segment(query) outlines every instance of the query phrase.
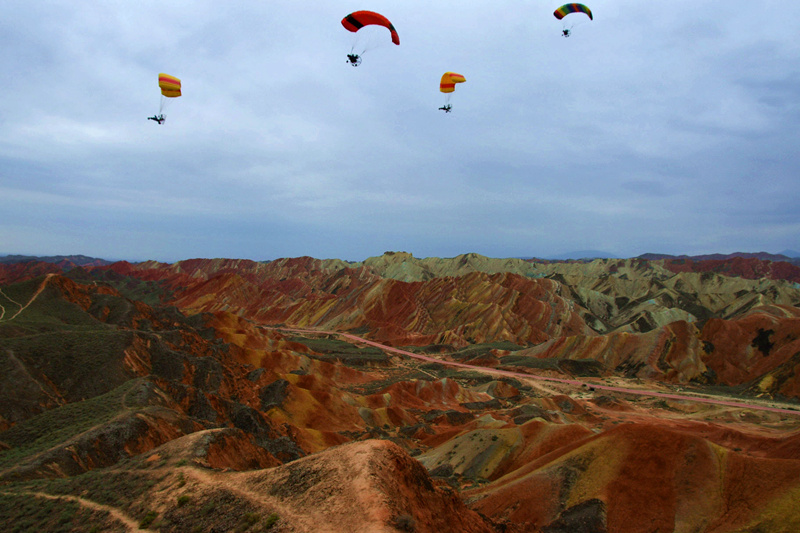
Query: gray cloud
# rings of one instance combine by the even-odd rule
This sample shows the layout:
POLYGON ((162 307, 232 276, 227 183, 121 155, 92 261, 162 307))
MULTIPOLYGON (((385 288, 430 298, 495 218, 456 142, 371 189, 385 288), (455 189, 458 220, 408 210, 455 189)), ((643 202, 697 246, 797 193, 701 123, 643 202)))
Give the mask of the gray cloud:
POLYGON ((360 259, 398 248, 423 256, 476 252, 497 256, 546 256, 579 249, 603 249, 621 256, 647 252, 690 253, 798 249, 798 141, 800 50, 793 33, 800 20, 800 5, 773 2, 599 1, 590 3, 596 20, 576 25, 569 40, 560 37, 561 23, 552 17, 553 5, 505 0, 475 6, 453 1, 396 3, 378 0, 365 7, 386 14, 398 29, 402 42, 368 51, 357 70, 345 64, 352 37, 339 23, 348 6, 284 1, 222 4, 215 2, 27 2, 11 0, 0 5, 0 67, 11 75, 0 89, 0 253, 79 253, 114 258, 175 260, 188 257, 221 256, 260 259, 301 255, 360 259), (185 96, 168 103, 166 123, 160 127, 145 118, 158 111, 160 98, 155 78, 160 71, 182 77, 185 96), (468 77, 452 96, 453 114, 437 111, 444 99, 437 82, 446 69, 468 77))

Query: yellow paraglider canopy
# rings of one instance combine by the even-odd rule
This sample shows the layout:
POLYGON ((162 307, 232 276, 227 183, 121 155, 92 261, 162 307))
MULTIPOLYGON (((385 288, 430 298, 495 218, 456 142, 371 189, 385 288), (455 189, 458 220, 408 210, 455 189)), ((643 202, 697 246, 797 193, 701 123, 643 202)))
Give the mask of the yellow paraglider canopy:
POLYGON ((452 108, 450 101, 451 93, 455 92, 455 85, 458 83, 462 83, 466 81, 465 77, 463 75, 453 72, 445 72, 442 77, 440 83, 440 92, 445 93, 445 105, 439 108, 447 113, 450 113, 452 108))
POLYGON ((440 83, 440 91, 443 93, 447 93, 454 92, 456 83, 461 83, 466 81, 463 75, 452 72, 446 72, 442 77, 440 83))
POLYGON ((167 98, 174 98, 182 96, 181 87, 181 81, 179 78, 163 73, 159 73, 158 82, 162 95, 158 114, 148 118, 148 120, 152 120, 161 125, 163 124, 166 118, 163 111, 168 101, 167 98))
POLYGON ((176 77, 163 73, 159 73, 159 85, 163 96, 172 98, 173 97, 181 97, 181 80, 176 77))

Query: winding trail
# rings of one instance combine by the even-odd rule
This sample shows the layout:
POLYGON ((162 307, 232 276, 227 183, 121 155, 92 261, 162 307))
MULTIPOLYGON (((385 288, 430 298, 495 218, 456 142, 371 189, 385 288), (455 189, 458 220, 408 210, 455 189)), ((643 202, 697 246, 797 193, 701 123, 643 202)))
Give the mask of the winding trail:
POLYGON ((2 491, 0 494, 15 496, 23 495, 54 500, 63 499, 73 501, 84 507, 95 511, 106 512, 115 520, 119 522, 129 531, 139 531, 139 523, 115 507, 108 506, 75 496, 69 495, 54 495, 42 492, 31 492, 27 491, 13 492, 2 491))
POLYGON ((512 377, 518 379, 546 381, 581 387, 590 387, 594 389, 641 396, 683 401, 687 401, 739 408, 759 410, 800 417, 800 410, 770 406, 757 403, 749 403, 718 399, 713 397, 661 392, 649 390, 626 388, 572 379, 551 377, 491 368, 438 359, 365 339, 349 333, 303 328, 259 326, 263 328, 305 334, 312 334, 335 335, 353 342, 361 343, 387 351, 419 360, 449 366, 467 369, 488 374, 512 377))
POLYGON ((270 496, 248 486, 246 481, 248 476, 251 472, 238 473, 232 476, 228 473, 222 472, 207 471, 197 468, 189 467, 181 470, 187 477, 201 483, 204 488, 210 487, 227 490, 245 499, 267 507, 278 514, 285 525, 284 527, 290 531, 298 529, 302 531, 319 531, 318 524, 325 523, 324 516, 319 516, 307 514, 300 514, 290 505, 286 505, 280 499, 270 496))
POLYGON ((13 303, 19 306, 20 308, 14 315, 7 319, 3 318, 5 314, 5 309, 3 309, 3 313, 0 317, 0 320, 11 321, 21 314, 24 310, 32 304, 45 288, 50 279, 57 274, 51 273, 46 274, 45 278, 30 299, 24 306, 10 298, 0 290, 0 294, 13 303))
MULTIPOLYGON (((20 308, 24 307, 20 303, 15 301, 3 292, 2 288, 0 288, 0 295, 13 304, 14 304, 20 308)), ((2 305, 0 305, 0 321, 3 320, 6 312, 6 308, 2 305)))

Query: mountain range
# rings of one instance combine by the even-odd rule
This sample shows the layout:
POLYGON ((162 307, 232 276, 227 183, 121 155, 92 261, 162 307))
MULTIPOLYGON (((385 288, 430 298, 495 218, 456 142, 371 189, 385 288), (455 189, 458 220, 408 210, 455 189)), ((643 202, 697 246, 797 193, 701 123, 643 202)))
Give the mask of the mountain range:
POLYGON ((389 252, 358 262, 300 257, 261 262, 232 259, 196 259, 174 262, 110 263, 93 260, 1 262, 0 270, 0 523, 35 525, 37 531, 125 531, 141 527, 165 531, 673 531, 794 531, 800 524, 800 338, 800 266, 762 257, 693 258, 675 257, 557 261, 488 258, 477 254, 421 259, 404 252, 389 252))
MULTIPOLYGON (((717 260, 727 260, 735 258, 754 258, 769 261, 783 261, 795 264, 800 264, 800 252, 792 250, 785 250, 775 254, 764 252, 751 253, 745 252, 738 252, 730 254, 682 255, 676 255, 653 253, 647 253, 636 257, 649 260, 670 259, 689 259, 694 261, 717 260)), ((76 266, 97 266, 110 264, 115 261, 81 255, 70 255, 42 256, 6 254, 0 256, 0 263, 19 263, 37 261, 59 264, 67 269, 76 266)), ((555 261, 566 261, 575 260, 590 261, 596 259, 619 259, 620 257, 610 252, 595 250, 578 250, 540 258, 544 260, 555 261)), ((520 259, 536 260, 538 257, 520 257, 520 259)))

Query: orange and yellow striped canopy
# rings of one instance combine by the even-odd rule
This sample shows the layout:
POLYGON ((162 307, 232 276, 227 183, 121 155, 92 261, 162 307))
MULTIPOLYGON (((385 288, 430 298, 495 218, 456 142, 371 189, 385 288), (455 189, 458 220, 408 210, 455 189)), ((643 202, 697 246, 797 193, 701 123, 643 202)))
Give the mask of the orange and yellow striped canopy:
POLYGON ((463 75, 452 72, 447 72, 442 75, 440 86, 440 91, 443 93, 449 93, 454 92, 456 83, 461 83, 466 81, 463 75))
POLYGON ((173 76, 163 73, 159 73, 159 86, 163 95, 166 97, 181 97, 181 80, 173 76))

